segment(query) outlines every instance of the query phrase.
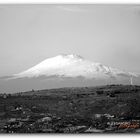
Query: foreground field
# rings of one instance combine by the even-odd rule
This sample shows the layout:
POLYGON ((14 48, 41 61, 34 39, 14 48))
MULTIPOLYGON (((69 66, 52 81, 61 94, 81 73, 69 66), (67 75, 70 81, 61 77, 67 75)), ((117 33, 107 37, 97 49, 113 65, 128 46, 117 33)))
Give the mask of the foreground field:
POLYGON ((120 85, 106 85, 108 86, 96 87, 68 88, 53 89, 47 90, 34 91, 34 90, 26 92, 13 94, 1 94, 0 101, 0 133, 135 133, 140 132, 140 86, 120 85))

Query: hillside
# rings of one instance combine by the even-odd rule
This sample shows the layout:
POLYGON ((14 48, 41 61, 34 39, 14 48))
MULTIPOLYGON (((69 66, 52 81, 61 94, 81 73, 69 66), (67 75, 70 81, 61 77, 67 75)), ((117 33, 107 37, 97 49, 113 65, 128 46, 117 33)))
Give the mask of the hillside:
MULTIPOLYGON (((45 90, 35 91, 34 90, 26 92, 9 95, 5 97, 0 97, 0 114, 4 114, 0 116, 3 122, 12 118, 14 118, 20 122, 24 119, 28 119, 23 123, 24 126, 25 124, 29 127, 31 123, 34 127, 30 130, 26 132, 39 133, 49 133, 49 129, 51 129, 51 132, 58 133, 65 133, 68 128, 68 133, 87 133, 92 131, 95 132, 95 131, 91 129, 95 129, 98 131, 111 133, 112 132, 116 133, 119 132, 134 132, 139 131, 140 113, 140 86, 120 85, 106 85, 108 86, 92 87, 70 88, 65 88, 45 90), (49 117, 52 121, 44 123, 39 122, 40 118, 49 117), (70 130, 69 131, 70 127, 74 127, 74 130, 70 130), (126 124, 122 124, 123 121, 126 124), (128 129, 127 127, 131 127, 128 129)), ((22 127, 17 130, 14 130, 14 132, 19 132, 24 133, 25 129, 22 127)))

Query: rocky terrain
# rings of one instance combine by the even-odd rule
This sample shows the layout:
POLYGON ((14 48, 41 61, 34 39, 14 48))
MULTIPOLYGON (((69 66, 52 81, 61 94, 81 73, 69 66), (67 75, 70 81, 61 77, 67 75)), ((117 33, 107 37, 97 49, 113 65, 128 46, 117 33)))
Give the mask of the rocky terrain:
POLYGON ((65 88, 42 90, 34 90, 12 94, 0 93, 0 133, 136 133, 140 132, 140 86, 124 85, 108 85, 104 86, 92 87, 65 88))

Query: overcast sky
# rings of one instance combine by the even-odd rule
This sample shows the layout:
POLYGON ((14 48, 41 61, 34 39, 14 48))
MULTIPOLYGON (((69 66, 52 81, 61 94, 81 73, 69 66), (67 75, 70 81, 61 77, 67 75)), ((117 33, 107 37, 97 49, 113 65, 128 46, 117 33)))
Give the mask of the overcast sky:
POLYGON ((128 71, 136 72, 140 72, 139 60, 140 60, 140 5, 0 5, 0 76, 15 74, 25 70, 37 64, 47 58, 55 56, 61 54, 76 54, 80 55, 89 60, 113 67, 128 71))

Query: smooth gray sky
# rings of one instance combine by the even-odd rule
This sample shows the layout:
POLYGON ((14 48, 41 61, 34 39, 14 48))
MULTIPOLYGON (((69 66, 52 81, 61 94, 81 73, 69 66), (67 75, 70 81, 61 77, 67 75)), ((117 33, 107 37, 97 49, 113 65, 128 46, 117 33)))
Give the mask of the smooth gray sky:
POLYGON ((77 54, 82 56, 85 58, 95 62, 99 62, 106 65, 128 71, 136 72, 140 73, 140 68, 139 64, 140 56, 140 5, 0 5, 0 76, 15 74, 25 70, 37 64, 47 58, 55 56, 61 54, 77 54))

